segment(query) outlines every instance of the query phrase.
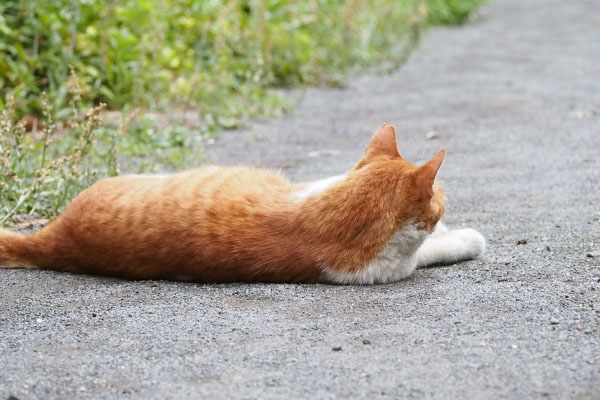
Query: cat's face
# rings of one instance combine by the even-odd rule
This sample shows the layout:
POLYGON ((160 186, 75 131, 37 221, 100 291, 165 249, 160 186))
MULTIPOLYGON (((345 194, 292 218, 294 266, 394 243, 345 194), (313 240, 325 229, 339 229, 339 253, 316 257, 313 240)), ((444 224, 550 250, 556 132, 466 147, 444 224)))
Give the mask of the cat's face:
POLYGON ((364 156, 355 167, 354 170, 368 169, 370 173, 376 176, 375 180, 380 183, 393 182, 389 187, 393 187, 394 195, 393 201, 398 207, 398 224, 402 225, 408 221, 416 223, 417 227, 431 232, 445 211, 445 196, 441 186, 434 180, 445 156, 445 150, 441 151, 424 165, 419 167, 402 158, 397 149, 395 127, 384 124, 380 127, 371 140, 364 156))
POLYGON ((433 195, 429 201, 426 200, 417 206, 418 210, 416 218, 418 228, 427 230, 428 231, 432 231, 443 215, 445 211, 445 196, 443 190, 439 184, 434 183, 433 190, 433 195))

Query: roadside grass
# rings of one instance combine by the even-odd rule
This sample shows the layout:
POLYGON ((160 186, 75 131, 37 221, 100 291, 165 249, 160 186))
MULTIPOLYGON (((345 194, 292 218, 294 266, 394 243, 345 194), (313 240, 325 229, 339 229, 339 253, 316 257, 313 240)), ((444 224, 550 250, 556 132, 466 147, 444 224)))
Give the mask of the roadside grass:
MULTIPOLYGON (((225 128, 250 117, 281 112, 281 105, 277 95, 268 88, 340 81, 345 74, 380 61, 401 62, 427 24, 428 0, 377 0, 370 2, 359 0, 178 0, 125 0, 117 2, 70 0, 5 0, 0 7, 0 98, 5 99, 8 92, 18 87, 13 95, 18 113, 41 114, 40 93, 46 92, 58 119, 68 102, 68 92, 64 86, 72 67, 81 81, 83 102, 96 104, 103 101, 111 109, 138 107, 156 109, 193 107, 201 117, 225 128)), ((435 4, 445 4, 448 0, 435 0, 435 4)))
POLYGON ((100 113, 105 106, 104 104, 93 107, 83 114, 73 106, 73 114, 68 120, 69 126, 60 137, 55 137, 54 132, 56 127, 47 98, 43 95, 41 99, 45 125, 42 130, 31 134, 27 133, 24 124, 15 122, 11 100, 0 114, 0 224, 10 221, 19 213, 51 214, 62 209, 65 203, 72 198, 75 193, 97 178, 99 172, 90 167, 89 154, 94 146, 96 130, 100 124, 100 113))
POLYGON ((35 132, 27 132, 23 123, 17 120, 10 100, 0 113, 0 225, 13 225, 24 221, 52 218, 62 211, 71 199, 99 178, 118 175, 123 170, 129 173, 152 173, 197 166, 204 162, 202 142, 211 139, 211 132, 205 127, 192 130, 180 125, 175 125, 157 129, 157 123, 153 118, 137 116, 135 112, 128 114, 106 113, 104 103, 82 112, 76 100, 72 100, 72 112, 59 125, 52 120, 51 108, 43 94, 40 101, 44 111, 39 123, 44 128, 35 132))
POLYGON ((250 118, 279 116, 291 108, 291 102, 279 89, 315 84, 342 85, 347 76, 368 68, 390 72, 404 61, 429 25, 462 23, 484 0, 216 0, 127 0, 109 3, 98 0, 6 0, 0 3, 0 225, 13 224, 26 216, 55 217, 78 192, 100 178, 121 173, 150 173, 196 166, 205 162, 201 146, 218 130, 238 127, 250 118), (180 117, 192 113, 194 124, 180 117))

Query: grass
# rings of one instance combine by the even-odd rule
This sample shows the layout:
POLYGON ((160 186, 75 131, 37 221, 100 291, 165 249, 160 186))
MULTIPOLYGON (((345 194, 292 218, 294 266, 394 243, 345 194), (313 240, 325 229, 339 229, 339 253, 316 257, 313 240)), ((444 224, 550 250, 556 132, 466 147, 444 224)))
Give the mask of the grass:
POLYGON ((1 213, 0 224, 7 222, 18 213, 43 213, 47 210, 59 210, 79 190, 97 177, 97 172, 90 169, 87 160, 95 139, 95 131, 99 124, 99 114, 106 105, 100 104, 82 115, 75 107, 73 115, 69 120, 71 125, 57 141, 52 135, 55 125, 50 115, 51 110, 46 98, 42 96, 42 105, 46 124, 43 130, 37 134, 27 135, 23 124, 15 124, 11 103, 0 113, 0 209, 1 213))
POLYGON ((102 113, 106 105, 102 103, 83 112, 80 100, 75 91, 71 96, 71 111, 60 124, 54 123, 50 106, 45 96, 41 97, 43 115, 38 123, 44 128, 36 132, 27 132, 23 121, 17 121, 11 99, 0 113, 0 225, 17 223, 29 216, 52 218, 62 211, 74 196, 101 177, 118 175, 122 169, 135 173, 149 173, 198 165, 202 163, 202 142, 210 138, 210 132, 204 127, 193 131, 177 125, 156 129, 157 121, 148 117, 137 117, 135 112, 128 114, 102 113))
POLYGON ((278 116, 290 109, 290 102, 275 89, 321 83, 340 85, 348 75, 372 66, 392 69, 401 64, 429 25, 462 23, 483 0, 175 0, 125 0, 117 2, 94 0, 4 0, 0 5, 0 224, 14 222, 24 215, 56 216, 74 195, 100 177, 116 175, 121 171, 141 173, 182 168, 202 164, 202 144, 215 130, 237 127, 253 116, 278 116), (198 123, 184 123, 177 119, 190 113, 198 123), (175 116, 165 122, 165 115, 175 116))

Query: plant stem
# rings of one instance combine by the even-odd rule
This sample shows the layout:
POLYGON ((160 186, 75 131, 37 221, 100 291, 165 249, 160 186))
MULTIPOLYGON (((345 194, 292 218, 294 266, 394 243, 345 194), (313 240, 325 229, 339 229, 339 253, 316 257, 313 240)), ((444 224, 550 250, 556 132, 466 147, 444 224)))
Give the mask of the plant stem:
POLYGON ((27 194, 21 196, 18 201, 16 205, 1 219, 0 220, 0 225, 4 224, 18 209, 30 196, 35 190, 32 187, 27 194))
POLYGON ((42 148, 42 154, 41 158, 40 169, 43 169, 45 164, 47 148, 48 138, 49 129, 44 129, 43 139, 42 148))

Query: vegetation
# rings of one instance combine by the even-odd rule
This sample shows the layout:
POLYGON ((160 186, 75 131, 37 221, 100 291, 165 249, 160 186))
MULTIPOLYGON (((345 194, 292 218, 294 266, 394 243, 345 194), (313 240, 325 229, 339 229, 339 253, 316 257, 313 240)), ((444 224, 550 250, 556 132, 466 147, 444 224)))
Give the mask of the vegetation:
POLYGON ((117 174, 120 167, 137 173, 190 164, 188 154, 193 153, 195 161, 202 142, 212 130, 236 126, 251 116, 280 114, 290 105, 274 88, 319 83, 340 84, 346 75, 372 64, 392 68, 400 64, 417 41, 423 29, 430 24, 461 23, 484 0, 126 0, 109 2, 97 0, 4 0, 0 5, 0 105, 2 109, 0 135, 0 224, 23 213, 56 214, 76 192, 99 177, 117 174), (131 114, 136 107, 148 110, 193 110, 201 123, 191 128, 181 123, 162 124, 154 119, 131 114), (105 108, 119 113, 100 113, 105 108))
POLYGON ((485 1, 483 0, 428 0, 428 11, 427 20, 429 24, 460 24, 465 22, 474 9, 475 9, 485 1))
MULTIPOLYGON (((27 132, 24 122, 16 122, 13 104, 14 100, 10 99, 0 113, 0 225, 9 222, 16 222, 25 215, 34 215, 38 217, 52 217, 59 213, 75 195, 101 177, 118 175, 122 166, 130 172, 156 172, 166 168, 192 166, 201 162, 201 140, 207 137, 207 129, 202 129, 192 132, 181 126, 168 127, 155 131, 155 122, 148 118, 136 118, 136 112, 120 115, 116 123, 109 121, 111 114, 101 112, 107 107, 103 102, 83 112, 78 90, 77 86, 70 88, 70 108, 61 110, 65 116, 61 123, 54 122, 51 108, 45 95, 40 98, 44 117, 40 120, 41 131, 27 132)), ((69 82, 77 78, 73 75, 69 82)))

